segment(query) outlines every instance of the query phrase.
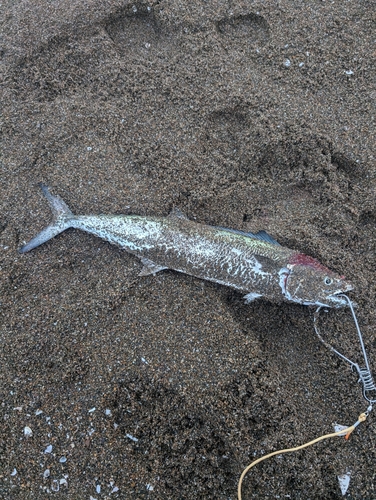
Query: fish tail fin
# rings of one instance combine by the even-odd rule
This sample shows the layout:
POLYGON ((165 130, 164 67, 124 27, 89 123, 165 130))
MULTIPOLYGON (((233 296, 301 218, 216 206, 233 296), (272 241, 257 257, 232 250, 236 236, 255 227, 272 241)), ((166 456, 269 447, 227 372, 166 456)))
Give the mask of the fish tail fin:
POLYGON ((49 191, 47 186, 41 183, 40 186, 51 208, 53 215, 53 220, 51 224, 40 232, 37 236, 32 239, 25 245, 19 249, 19 253, 25 253, 44 243, 72 226, 72 222, 75 218, 74 215, 66 204, 60 197, 52 195, 49 191))

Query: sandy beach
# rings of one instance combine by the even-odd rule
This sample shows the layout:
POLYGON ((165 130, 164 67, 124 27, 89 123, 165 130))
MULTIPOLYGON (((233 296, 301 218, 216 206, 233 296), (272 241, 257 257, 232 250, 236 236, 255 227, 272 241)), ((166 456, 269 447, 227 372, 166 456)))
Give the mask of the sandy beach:
MULTIPOLYGON (((376 52, 375 5, 367 0, 310 2, 214 0, 127 2, 123 0, 3 0, 1 18, 2 124, 0 192, 0 424, 0 499, 190 499, 236 500, 239 475, 252 460, 275 450, 296 446, 334 430, 333 424, 352 425, 367 407, 356 374, 318 340, 313 328, 314 309, 296 304, 275 304, 262 299, 246 305, 240 292, 169 270, 141 278, 139 259, 92 235, 71 229, 23 256, 16 250, 48 224, 52 214, 37 184, 43 181, 78 214, 130 214, 166 216, 175 206, 196 222, 254 232, 265 230, 284 246, 306 253, 353 282, 358 317, 372 369, 376 374, 376 275, 375 58, 376 52)), ((271 458, 250 471, 243 484, 243 499, 376 499, 376 412, 352 434, 351 439, 335 438, 293 454, 271 458), (350 473, 350 487, 343 498, 337 478, 350 473)), ((321 326, 325 339, 362 365, 360 348, 349 309, 323 312, 321 326)))

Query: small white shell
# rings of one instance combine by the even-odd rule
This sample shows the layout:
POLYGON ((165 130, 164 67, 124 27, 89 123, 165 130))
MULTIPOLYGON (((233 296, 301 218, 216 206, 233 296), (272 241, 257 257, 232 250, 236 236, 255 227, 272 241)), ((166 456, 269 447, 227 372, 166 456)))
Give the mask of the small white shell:
POLYGON ((350 482, 350 473, 348 473, 338 476, 339 485, 343 496, 345 495, 348 489, 350 482))
POLYGON ((51 484, 51 490, 55 492, 58 492, 59 490, 59 481, 57 480, 53 480, 51 484))

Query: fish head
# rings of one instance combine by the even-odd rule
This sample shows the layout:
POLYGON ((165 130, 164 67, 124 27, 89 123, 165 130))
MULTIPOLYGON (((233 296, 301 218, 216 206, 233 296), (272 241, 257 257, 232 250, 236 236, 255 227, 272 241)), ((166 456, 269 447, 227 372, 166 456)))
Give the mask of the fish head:
POLYGON ((296 302, 305 305, 312 305, 339 308, 347 305, 346 300, 338 295, 348 292, 354 288, 345 278, 332 271, 313 258, 302 254, 296 254, 284 270, 280 270, 280 286, 285 297, 290 301, 296 302))

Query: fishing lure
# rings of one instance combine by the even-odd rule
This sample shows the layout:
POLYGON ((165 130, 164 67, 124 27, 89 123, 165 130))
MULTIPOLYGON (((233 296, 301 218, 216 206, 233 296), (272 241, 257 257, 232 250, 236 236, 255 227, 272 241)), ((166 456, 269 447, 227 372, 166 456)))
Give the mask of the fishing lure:
POLYGON ((352 289, 352 285, 340 276, 330 270, 315 259, 300 252, 282 246, 264 231, 253 233, 202 224, 190 220, 178 209, 173 210, 167 217, 146 217, 134 215, 74 215, 63 200, 57 196, 53 196, 45 185, 41 185, 42 190, 50 205, 54 216, 53 222, 18 251, 24 254, 69 228, 81 229, 98 236, 140 258, 144 267, 139 275, 146 276, 166 269, 170 269, 233 288, 245 293, 245 298, 248 303, 260 298, 278 303, 284 301, 307 305, 337 308, 347 306, 347 301, 339 295, 352 289))

